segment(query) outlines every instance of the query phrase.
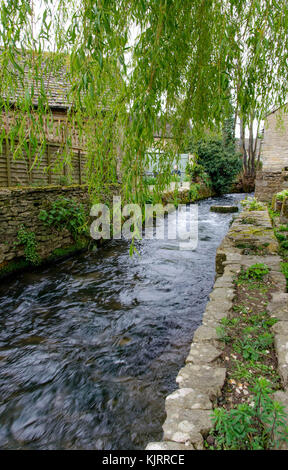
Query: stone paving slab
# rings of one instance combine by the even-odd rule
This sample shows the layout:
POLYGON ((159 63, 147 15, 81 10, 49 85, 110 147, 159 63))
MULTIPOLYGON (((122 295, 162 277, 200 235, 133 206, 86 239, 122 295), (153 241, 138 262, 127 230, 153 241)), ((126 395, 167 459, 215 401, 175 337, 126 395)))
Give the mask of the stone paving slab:
POLYGON ((159 451, 174 450, 182 450, 186 451, 195 450, 193 446, 188 444, 189 445, 174 442, 170 441, 164 441, 160 442, 152 442, 147 445, 145 450, 159 451))
POLYGON ((215 324, 212 325, 214 326, 208 326, 202 325, 198 327, 194 334, 193 341, 196 343, 209 343, 215 346, 216 347, 220 345, 219 337, 215 328, 215 324))
POLYGON ((226 288, 218 288, 212 291, 212 292, 209 296, 210 300, 215 301, 219 300, 226 301, 231 301, 234 299, 235 295, 234 289, 225 287, 226 288))
MULTIPOLYGON (((205 310, 202 321, 203 325, 214 322, 215 323, 219 323, 222 319, 227 317, 229 313, 230 309, 227 309, 221 305, 221 302, 215 303, 217 302, 210 302, 209 307, 205 310), (210 305, 210 304, 215 304, 214 306, 210 305)), ((231 302, 231 306, 232 308, 232 304, 231 302)))
POLYGON ((286 288, 286 284, 287 282, 285 277, 283 273, 279 272, 271 271, 270 274, 270 278, 271 278, 273 283, 276 285, 278 290, 285 292, 286 288))
POLYGON ((203 394, 207 394, 211 400, 212 399, 220 395, 222 387, 223 387, 226 375, 226 369, 222 367, 213 367, 206 365, 198 365, 188 364, 181 369, 176 379, 176 381, 179 385, 180 388, 191 388, 196 391, 203 394))
POLYGON ((288 321, 280 321, 273 325, 272 328, 273 332, 276 334, 284 336, 287 336, 288 339, 288 321))
MULTIPOLYGON (((288 416, 288 392, 280 391, 278 391, 273 394, 273 398, 274 400, 279 402, 284 405, 284 410, 287 416, 288 416)), ((288 450, 288 442, 281 442, 280 447, 279 445, 279 450, 288 450)))
POLYGON ((203 394, 193 389, 189 388, 180 388, 171 394, 167 396, 165 403, 165 409, 168 416, 169 412, 174 412, 180 409, 184 410, 185 409, 192 410, 197 409, 208 410, 212 409, 212 403, 207 394, 203 394))
POLYGON ((205 312, 211 311, 217 309, 219 309, 219 307, 223 310, 228 311, 226 312, 230 311, 233 305, 233 304, 232 300, 222 299, 221 300, 221 296, 220 296, 216 298, 212 298, 208 303, 206 307, 205 312))
POLYGON ((186 363, 191 363, 195 365, 204 364, 209 364, 213 362, 219 358, 221 356, 222 352, 221 350, 216 348, 212 345, 210 344, 192 343, 190 351, 188 356, 186 360, 186 363))
POLYGON ((271 316, 276 318, 281 321, 288 321, 288 294, 283 292, 282 293, 278 292, 272 294, 272 299, 267 307, 267 309, 271 316))
POLYGON ((288 387, 288 336, 286 335, 282 335, 276 334, 275 337, 275 347, 278 360, 278 369, 281 377, 282 383, 285 389, 288 387))
POLYGON ((197 449, 203 449, 203 436, 201 435, 208 433, 212 427, 211 414, 211 410, 178 410, 168 414, 163 426, 164 436, 164 441, 175 441, 173 442, 192 444, 197 449))

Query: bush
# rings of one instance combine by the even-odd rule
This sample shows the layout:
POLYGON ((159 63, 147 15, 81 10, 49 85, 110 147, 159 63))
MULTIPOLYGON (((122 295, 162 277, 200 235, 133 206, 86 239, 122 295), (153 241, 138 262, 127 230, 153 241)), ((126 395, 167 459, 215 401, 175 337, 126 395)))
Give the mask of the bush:
POLYGON ((82 205, 77 203, 72 200, 64 198, 58 198, 52 205, 50 210, 40 210, 39 218, 45 225, 52 226, 59 230, 60 229, 67 228, 70 232, 75 240, 78 235, 86 233, 87 229, 86 225, 87 225, 86 217, 84 209, 82 205))
POLYGON ((194 161, 191 165, 188 161, 186 167, 186 172, 190 177, 192 181, 195 180, 200 177, 201 178, 205 172, 205 170, 203 166, 195 162, 194 161))
POLYGON ((240 157, 240 155, 235 152, 235 147, 231 145, 227 147, 225 146, 222 138, 211 138, 208 140, 201 140, 196 146, 196 150, 198 157, 198 163, 204 168, 210 179, 214 190, 218 194, 222 194, 229 191, 232 185, 242 168, 242 163, 240 157))

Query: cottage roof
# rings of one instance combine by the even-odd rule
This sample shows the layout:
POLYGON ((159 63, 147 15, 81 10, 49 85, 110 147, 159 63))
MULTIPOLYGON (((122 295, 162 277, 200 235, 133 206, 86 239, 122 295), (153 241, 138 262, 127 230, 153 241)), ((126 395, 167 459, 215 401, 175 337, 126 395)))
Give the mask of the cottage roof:
MULTIPOLYGON (((72 107, 71 90, 72 86, 71 77, 69 71, 69 56, 65 55, 60 56, 50 53, 42 53, 40 62, 38 59, 33 65, 33 54, 30 52, 24 53, 19 51, 19 55, 12 62, 10 61, 8 65, 11 79, 6 89, 2 91, 2 97, 12 105, 17 105, 17 101, 24 99, 27 92, 31 97, 32 104, 37 107, 42 96, 51 109, 65 111, 72 107)), ((108 108, 106 96, 109 96, 109 88, 107 84, 107 90, 102 95, 102 102, 101 109, 108 108)), ((2 60, 3 56, 0 52, 0 68, 2 65, 2 60)), ((117 77, 119 87, 119 78, 117 77)))

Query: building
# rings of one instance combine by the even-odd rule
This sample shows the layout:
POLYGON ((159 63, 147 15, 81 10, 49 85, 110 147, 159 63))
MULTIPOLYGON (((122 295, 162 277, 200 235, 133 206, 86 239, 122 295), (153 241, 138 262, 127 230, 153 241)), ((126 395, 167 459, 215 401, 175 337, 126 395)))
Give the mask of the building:
MULTIPOLYGON (((43 53, 41 57, 41 74, 36 79, 33 73, 32 57, 28 60, 23 58, 23 51, 14 60, 23 67, 23 78, 18 69, 9 63, 9 69, 11 73, 11 81, 5 89, 1 84, 0 93, 1 102, 0 121, 0 187, 23 185, 69 184, 74 183, 81 184, 85 182, 86 160, 86 144, 84 135, 79 130, 71 97, 71 91, 72 85, 69 70, 69 57, 63 55, 62 60, 57 62, 57 68, 53 63, 53 54, 43 53), (25 139, 19 138, 17 132, 12 132, 15 136, 11 139, 11 130, 20 126, 24 122, 25 134, 25 139), (39 142, 39 146, 34 146, 30 134, 31 120, 34 120, 34 137, 39 142), (23 102, 28 94, 30 112, 25 115, 23 108, 23 102), (40 106, 45 107, 46 114, 36 113, 40 106), (67 163, 62 164, 68 154, 67 163), (38 119, 39 125, 35 125, 38 119)), ((99 105, 99 112, 95 119, 95 126, 97 126, 104 112, 108 110, 102 100, 103 96, 95 97, 99 105)), ((0 69, 4 55, 3 49, 0 54, 0 69)), ((114 99, 116 94, 114 89, 114 99)))
POLYGON ((256 176, 255 195, 258 199, 266 202, 270 202, 274 193, 279 192, 284 189, 288 189, 288 111, 285 106, 274 110, 267 115, 265 121, 264 133, 261 148, 261 158, 262 166, 261 171, 258 171, 256 176))

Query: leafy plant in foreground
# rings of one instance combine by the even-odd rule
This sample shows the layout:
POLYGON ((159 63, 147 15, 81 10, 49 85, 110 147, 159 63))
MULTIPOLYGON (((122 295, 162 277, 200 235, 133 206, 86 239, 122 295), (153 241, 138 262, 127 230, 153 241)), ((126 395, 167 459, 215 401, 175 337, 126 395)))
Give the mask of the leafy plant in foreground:
POLYGON ((229 410, 222 408, 217 408, 213 411, 212 420, 215 426, 214 433, 216 440, 218 449, 231 450, 265 450, 272 449, 279 446, 282 440, 288 442, 288 430, 286 422, 287 417, 283 405, 271 398, 272 391, 269 387, 267 380, 260 378, 251 390, 254 400, 251 404, 240 404, 236 408, 229 410))
POLYGON ((239 279, 244 280, 253 280, 262 281, 265 275, 269 274, 269 268, 266 264, 262 263, 258 263, 253 265, 246 269, 246 271, 242 271, 239 277, 239 279))

